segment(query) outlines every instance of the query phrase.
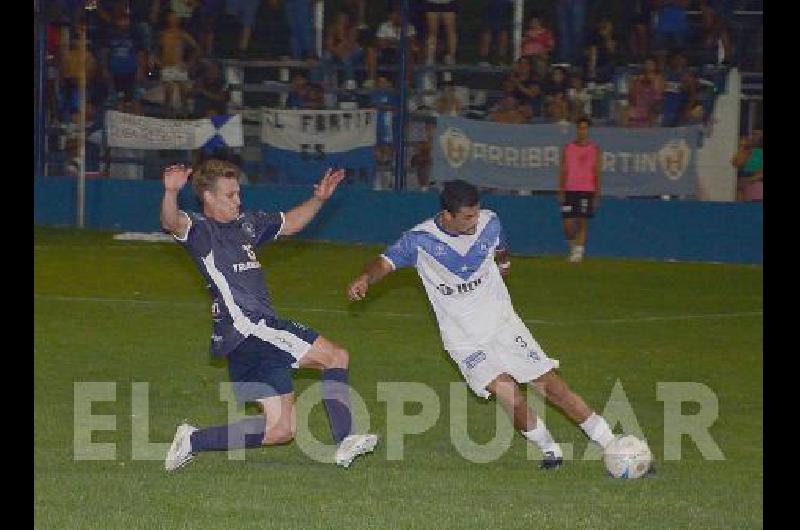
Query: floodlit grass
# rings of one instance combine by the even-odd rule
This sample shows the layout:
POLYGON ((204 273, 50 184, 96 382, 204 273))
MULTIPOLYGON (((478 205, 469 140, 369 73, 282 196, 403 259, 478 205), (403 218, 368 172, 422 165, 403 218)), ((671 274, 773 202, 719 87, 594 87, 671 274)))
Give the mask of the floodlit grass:
MULTIPOLYGON (((549 355, 561 361, 560 373, 592 406, 604 411, 616 382, 620 385, 658 461, 656 477, 634 481, 618 481, 605 476, 601 461, 581 459, 588 444, 582 432, 551 407, 544 412, 556 440, 572 444, 575 457, 554 473, 537 470, 537 454, 516 434, 508 450, 493 462, 478 465, 462 457, 450 436, 450 384, 462 379, 443 351, 432 313, 414 270, 399 271, 373 287, 367 301, 350 305, 343 294, 347 283, 381 247, 281 241, 258 252, 279 314, 306 324, 350 350, 352 384, 367 405, 371 430, 383 437, 374 454, 357 459, 348 471, 307 457, 298 444, 247 451, 245 460, 229 460, 225 453, 201 454, 181 472, 166 474, 160 447, 149 460, 132 459, 132 421, 147 421, 149 443, 169 444, 177 424, 185 418, 202 427, 228 422, 228 403, 220 398, 219 384, 228 379, 224 364, 209 359, 210 301, 202 280, 185 251, 173 243, 117 242, 106 232, 35 229, 34 342, 35 382, 35 527, 40 528, 627 528, 749 528, 762 527, 762 267, 591 259, 577 266, 556 258, 515 258, 508 284, 515 307, 549 355), (725 459, 708 460, 690 436, 683 436, 680 460, 665 460, 665 403, 657 398, 658 383, 702 382, 718 397, 719 417, 708 430, 725 459), (387 403, 378 399, 381 382, 424 382, 437 396, 442 414, 428 431, 404 436, 401 460, 389 458, 387 403), (116 430, 97 430, 92 442, 116 444, 114 460, 75 460, 75 387, 83 382, 110 382, 116 401, 95 401, 91 414, 115 417, 116 430), (134 383, 147 383, 147 403, 133 397, 134 383)), ((468 395, 468 434, 478 444, 495 437, 495 404, 468 395)), ((310 431, 325 444, 331 442, 323 408, 317 404, 309 414, 310 431)), ((299 396, 318 379, 316 372, 299 371, 294 382, 299 396)), ((698 403, 684 403, 680 411, 689 416, 701 410, 698 403)), ((404 414, 420 414, 422 405, 408 403, 404 414)))

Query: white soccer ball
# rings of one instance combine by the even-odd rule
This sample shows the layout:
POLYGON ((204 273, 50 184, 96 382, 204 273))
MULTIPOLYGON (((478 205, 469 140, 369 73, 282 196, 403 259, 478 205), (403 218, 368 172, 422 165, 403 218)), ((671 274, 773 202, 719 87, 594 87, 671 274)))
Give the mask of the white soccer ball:
POLYGON ((650 469, 653 460, 651 452, 646 442, 631 435, 626 435, 617 438, 606 447, 603 457, 604 464, 609 474, 614 478, 629 479, 635 479, 644 476, 650 469))

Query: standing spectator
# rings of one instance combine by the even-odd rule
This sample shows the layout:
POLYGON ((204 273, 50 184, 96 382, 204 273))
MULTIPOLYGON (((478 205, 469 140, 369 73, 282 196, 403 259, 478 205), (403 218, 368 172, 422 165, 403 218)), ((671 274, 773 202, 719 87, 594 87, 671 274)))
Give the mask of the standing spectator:
POLYGON ((528 58, 539 58, 549 63, 549 56, 555 45, 553 35, 551 31, 543 26, 538 15, 534 15, 529 20, 528 26, 521 43, 521 56, 528 58))
POLYGON ((562 67, 557 67, 552 70, 551 76, 544 84, 543 91, 544 95, 545 117, 551 121, 563 121, 567 119, 568 113, 567 99, 568 93, 568 81, 566 75, 566 70, 562 67))
POLYGON ((456 16, 459 7, 458 0, 425 0, 424 10, 426 14, 427 28, 427 43, 426 50, 427 54, 426 59, 429 64, 434 64, 436 61, 437 40, 439 27, 442 22, 445 26, 447 46, 447 53, 444 58, 444 63, 450 65, 455 64, 457 45, 457 39, 456 16))
POLYGON ((628 39, 627 43, 630 54, 630 60, 637 63, 643 62, 647 57, 649 53, 650 39, 650 29, 652 21, 651 6, 650 0, 624 0, 622 4, 622 13, 623 19, 621 35, 628 35, 628 39))
POLYGON ((569 78, 569 86, 567 94, 568 120, 575 122, 579 119, 585 117, 590 117, 592 114, 591 101, 591 95, 585 85, 582 77, 579 72, 573 72, 569 78))
POLYGON ((226 13, 237 17, 241 26, 237 47, 239 56, 243 58, 246 54, 250 44, 253 28, 255 24, 256 16, 261 0, 226 0, 226 13))
POLYGON ((588 219, 593 217, 598 204, 601 191, 601 180, 600 176, 602 155, 600 148, 588 138, 590 122, 589 118, 580 118, 576 124, 576 139, 564 147, 561 159, 560 185, 558 194, 561 207, 563 228, 569 248, 568 261, 575 263, 583 260, 587 235, 588 219))
POLYGON ((687 15, 688 0, 652 0, 652 7, 655 13, 654 40, 654 48, 657 55, 665 56, 669 50, 681 50, 685 48, 687 42, 689 30, 687 15))
POLYGON ((616 67, 620 65, 622 61, 622 54, 619 41, 614 38, 613 26, 610 20, 604 19, 598 23, 596 33, 591 37, 590 44, 587 50, 587 78, 599 84, 605 84, 613 81, 616 67))
POLYGON ((703 43, 704 47, 710 52, 709 62, 716 62, 716 56, 718 40, 721 44, 723 49, 722 64, 732 64, 734 50, 731 35, 731 29, 737 25, 734 14, 734 2, 730 0, 699 0, 703 21, 704 36, 703 43))
POLYGON ((559 49, 558 56, 559 60, 571 64, 576 64, 580 59, 580 55, 584 48, 584 33, 587 5, 587 0, 557 0, 556 5, 556 13, 558 24, 558 45, 559 49))
POLYGON ((312 7, 312 3, 321 0, 270 0, 275 8, 283 1, 290 34, 290 41, 292 58, 296 60, 304 60, 316 56, 315 38, 313 25, 314 15, 312 7))
POLYGON ((197 54, 201 54, 202 50, 197 42, 181 26, 181 20, 176 13, 169 11, 166 15, 165 29, 161 33, 159 38, 160 52, 158 61, 161 68, 161 78, 164 88, 164 101, 166 106, 176 112, 180 112, 185 104, 185 99, 187 94, 189 77, 188 76, 189 66, 195 58, 186 52, 186 45, 191 46, 197 54))
POLYGON ((377 78, 376 88, 370 95, 371 104, 376 110, 376 144, 374 150, 376 165, 376 173, 373 185, 375 190, 391 189, 392 165, 394 157, 394 143, 398 141, 399 131, 397 126, 399 122, 394 119, 398 108, 398 100, 388 79, 384 75, 377 78))
POLYGON ((663 97, 663 104, 662 127, 673 127, 681 125, 687 121, 689 113, 695 108, 697 99, 697 80, 688 70, 686 57, 679 52, 672 55, 669 69, 665 77, 663 97))
MULTIPOLYGON (((401 29, 401 17, 397 2, 393 2, 392 10, 387 21, 381 23, 376 33, 374 45, 367 49, 367 67, 368 77, 365 87, 373 87, 378 63, 385 65, 399 65, 399 48, 401 29)), ((419 59, 420 49, 416 38, 417 34, 415 27, 409 22, 406 27, 406 55, 407 81, 413 78, 412 64, 419 59)))
POLYGON ((483 26, 479 46, 479 65, 488 66, 492 41, 496 42, 496 58, 494 62, 497 66, 508 64, 509 27, 513 19, 513 12, 514 0, 489 0, 483 19, 483 26))
POLYGON ((325 46, 323 58, 326 64, 326 69, 336 69, 339 65, 343 66, 345 81, 355 79, 355 73, 354 68, 364 61, 364 52, 358 43, 358 29, 351 19, 350 14, 346 11, 341 11, 336 14, 334 22, 326 31, 325 46))
POLYGON ((199 3, 194 12, 194 19, 192 26, 196 32, 196 39, 201 45, 206 56, 212 56, 214 51, 214 47, 216 32, 216 25, 218 17, 222 14, 223 0, 199 0, 199 3))
POLYGON ((761 130, 753 130, 750 137, 741 137, 739 149, 731 163, 737 168, 737 200, 742 201, 763 201, 763 148, 762 144, 763 134, 761 130))
POLYGON ((121 11, 114 20, 106 35, 101 51, 101 68, 104 81, 112 87, 112 100, 119 102, 131 103, 136 112, 140 113, 138 89, 145 76, 145 54, 141 44, 136 37, 132 29, 129 15, 121 11))
MULTIPOLYGON (((80 110, 80 96, 79 85, 81 73, 81 59, 82 51, 80 47, 81 42, 80 37, 81 33, 86 31, 85 22, 79 21, 75 27, 75 31, 67 46, 62 46, 59 58, 59 66, 58 70, 60 99, 59 112, 62 122, 67 123, 74 121, 74 117, 80 110)), ((98 104, 98 88, 96 83, 98 67, 95 57, 88 45, 85 56, 86 96, 87 103, 98 104)))
POLYGON ((661 111, 664 88, 664 78, 658 71, 655 59, 649 58, 645 60, 643 73, 632 79, 629 91, 629 105, 623 116, 623 126, 632 127, 652 127, 657 125, 657 118, 661 111))

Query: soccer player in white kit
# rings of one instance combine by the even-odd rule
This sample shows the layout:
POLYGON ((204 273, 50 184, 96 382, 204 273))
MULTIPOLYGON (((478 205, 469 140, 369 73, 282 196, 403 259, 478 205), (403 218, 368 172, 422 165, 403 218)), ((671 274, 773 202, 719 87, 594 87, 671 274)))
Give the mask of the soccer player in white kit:
POLYGON ((527 439, 535 443, 544 454, 540 467, 544 469, 558 468, 563 462, 562 451, 543 422, 528 405, 517 383, 529 383, 573 421, 579 424, 589 438, 604 448, 615 439, 604 418, 593 411, 580 396, 573 392, 556 372, 559 362, 547 356, 515 311, 503 279, 510 271, 509 254, 502 225, 496 213, 480 207, 478 189, 461 179, 445 183, 441 196, 442 211, 408 231, 382 254, 367 264, 363 273, 353 280, 346 291, 351 301, 363 300, 370 285, 401 267, 415 267, 424 286, 438 322, 444 347, 473 391, 485 399, 494 394, 511 417, 515 428, 527 439))

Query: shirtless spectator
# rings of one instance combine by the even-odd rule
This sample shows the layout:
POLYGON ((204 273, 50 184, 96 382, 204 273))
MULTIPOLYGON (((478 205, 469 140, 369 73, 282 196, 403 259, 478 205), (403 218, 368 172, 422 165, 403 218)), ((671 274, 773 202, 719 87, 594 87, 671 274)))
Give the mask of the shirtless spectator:
POLYGON ((160 54, 158 60, 161 67, 161 78, 164 89, 164 101, 166 106, 172 108, 174 112, 179 112, 185 103, 185 99, 188 89, 189 75, 188 77, 189 64, 196 58, 187 53, 186 46, 191 46, 198 55, 202 55, 202 50, 194 38, 182 29, 180 18, 173 12, 168 12, 165 21, 165 29, 161 32, 159 41, 160 45, 160 54))

